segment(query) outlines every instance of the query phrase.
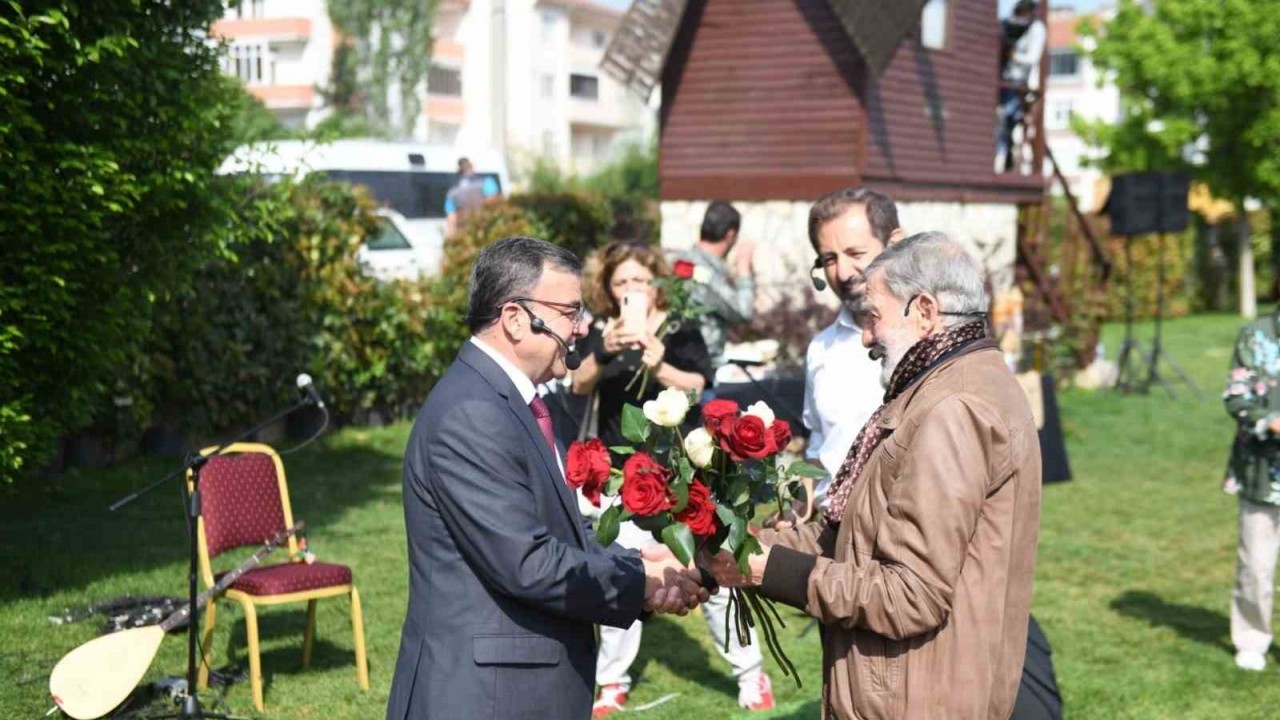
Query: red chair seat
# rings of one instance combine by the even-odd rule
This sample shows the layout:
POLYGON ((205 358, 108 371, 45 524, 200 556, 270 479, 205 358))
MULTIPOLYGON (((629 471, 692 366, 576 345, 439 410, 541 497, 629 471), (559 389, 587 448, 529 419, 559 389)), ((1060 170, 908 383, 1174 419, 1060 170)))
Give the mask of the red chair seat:
POLYGON ((348 584, 352 583, 352 572, 348 566, 333 563, 317 562, 309 564, 300 563, 284 563, 258 567, 248 571, 229 587, 251 595, 260 596, 280 595, 348 584))

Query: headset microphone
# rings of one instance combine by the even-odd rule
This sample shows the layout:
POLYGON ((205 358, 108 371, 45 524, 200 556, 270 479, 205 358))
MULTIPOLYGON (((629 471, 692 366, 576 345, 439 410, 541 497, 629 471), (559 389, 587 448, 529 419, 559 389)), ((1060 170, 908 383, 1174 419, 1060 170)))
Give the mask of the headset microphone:
POLYGON ((531 328, 536 333, 547 334, 559 344, 565 350, 564 360, 566 368, 570 371, 576 371, 581 365, 582 359, 576 348, 576 342, 572 344, 566 343, 560 336, 550 329, 542 319, 531 315, 531 328))
POLYGON ((811 269, 810 276, 811 281, 815 290, 821 292, 827 288, 827 284, 825 280, 819 276, 814 276, 814 273, 818 272, 820 268, 816 266, 811 269))

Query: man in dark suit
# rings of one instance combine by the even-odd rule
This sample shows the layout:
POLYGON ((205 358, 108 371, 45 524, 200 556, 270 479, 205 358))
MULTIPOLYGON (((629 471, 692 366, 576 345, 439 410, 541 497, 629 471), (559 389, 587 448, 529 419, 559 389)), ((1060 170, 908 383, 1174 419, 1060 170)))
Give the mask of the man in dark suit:
POLYGON ((697 572, 681 567, 668 552, 642 556, 618 547, 602 548, 580 515, 572 491, 564 482, 563 463, 553 439, 549 414, 534 385, 565 376, 569 344, 583 334, 579 260, 566 250, 537 239, 518 237, 501 240, 479 253, 471 275, 468 322, 473 334, 420 410, 406 451, 404 497, 410 568, 410 597, 387 712, 387 720, 522 718, 557 720, 590 717, 596 652, 592 624, 627 627, 646 610, 682 613, 708 596, 696 583, 697 572))

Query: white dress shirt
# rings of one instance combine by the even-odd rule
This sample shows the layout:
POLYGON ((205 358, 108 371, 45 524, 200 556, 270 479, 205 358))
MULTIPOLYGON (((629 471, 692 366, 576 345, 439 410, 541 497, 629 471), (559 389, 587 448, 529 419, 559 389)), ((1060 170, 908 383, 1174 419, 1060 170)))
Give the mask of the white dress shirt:
MULTIPOLYGON (((496 350, 477 337, 472 335, 470 342, 496 362, 503 371, 512 381, 526 406, 530 404, 532 400, 538 393, 536 387, 529 377, 496 350)), ((552 448, 563 480, 564 476, 564 465, 559 448, 552 448)))
MULTIPOLYGON (((881 363, 870 358, 869 351, 862 346, 861 333, 847 308, 842 308, 835 321, 812 339, 806 352, 806 375, 803 420, 810 433, 806 457, 818 460, 832 476, 837 472, 862 427, 882 403, 884 391, 880 383, 881 363)), ((829 480, 817 486, 815 493, 820 497, 825 493, 829 480)))

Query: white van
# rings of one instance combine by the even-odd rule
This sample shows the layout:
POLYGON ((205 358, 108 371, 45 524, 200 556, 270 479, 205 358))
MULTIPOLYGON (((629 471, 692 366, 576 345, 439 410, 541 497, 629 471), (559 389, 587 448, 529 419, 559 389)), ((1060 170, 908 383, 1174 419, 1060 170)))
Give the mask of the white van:
POLYGON ((378 213, 382 223, 380 235, 361 248, 360 259, 374 276, 383 279, 412 278, 436 273, 441 266, 446 213, 444 199, 457 180, 457 161, 460 156, 469 157, 478 175, 495 180, 500 192, 507 192, 508 180, 505 164, 498 153, 481 151, 463 153, 448 147, 369 140, 341 140, 325 143, 297 140, 254 143, 237 149, 218 169, 220 174, 257 173, 269 176, 301 176, 311 173, 323 173, 327 178, 364 185, 381 207, 378 213))

